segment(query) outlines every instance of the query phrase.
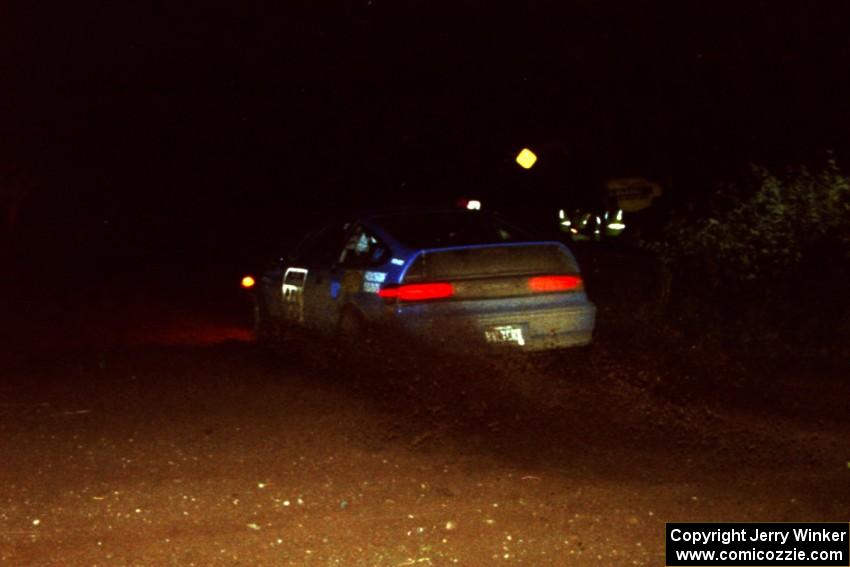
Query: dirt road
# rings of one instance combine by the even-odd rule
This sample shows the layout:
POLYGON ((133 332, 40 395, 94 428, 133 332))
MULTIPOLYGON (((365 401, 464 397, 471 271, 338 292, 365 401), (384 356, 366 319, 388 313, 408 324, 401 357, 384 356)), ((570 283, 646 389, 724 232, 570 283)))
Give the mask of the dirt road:
POLYGON ((849 521, 850 509, 850 384, 834 369, 780 368, 740 369, 730 360, 710 363, 695 352, 660 353, 620 350, 602 342, 587 356, 538 359, 444 357, 372 344, 346 354, 311 338, 272 354, 253 345, 245 329, 185 320, 150 325, 132 341, 124 334, 9 358, 0 382, 0 562, 4 565, 304 565, 387 566, 420 565, 663 565, 665 521, 849 521))

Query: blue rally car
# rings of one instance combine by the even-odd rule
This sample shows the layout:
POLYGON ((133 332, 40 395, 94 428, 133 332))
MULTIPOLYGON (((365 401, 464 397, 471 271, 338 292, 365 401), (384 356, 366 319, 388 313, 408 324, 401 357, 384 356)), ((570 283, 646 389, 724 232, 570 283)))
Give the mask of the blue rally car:
POLYGON ((468 346, 492 344, 509 345, 526 350, 544 350, 589 344, 595 324, 595 307, 586 296, 579 268, 569 249, 561 242, 536 240, 496 215, 480 211, 446 211, 372 214, 328 225, 307 236, 290 256, 273 265, 258 277, 255 296, 255 320, 258 339, 272 338, 294 324, 324 332, 356 336, 372 328, 386 327, 434 341, 468 346))

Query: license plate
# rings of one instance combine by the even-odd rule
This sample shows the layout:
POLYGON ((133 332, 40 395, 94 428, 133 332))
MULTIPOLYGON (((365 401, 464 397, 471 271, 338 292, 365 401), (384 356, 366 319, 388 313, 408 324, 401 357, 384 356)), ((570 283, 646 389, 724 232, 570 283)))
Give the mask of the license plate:
POLYGON ((492 343, 512 343, 521 346, 525 345, 525 340, 522 327, 513 325, 505 325, 501 326, 496 326, 485 329, 485 337, 487 342, 492 343))

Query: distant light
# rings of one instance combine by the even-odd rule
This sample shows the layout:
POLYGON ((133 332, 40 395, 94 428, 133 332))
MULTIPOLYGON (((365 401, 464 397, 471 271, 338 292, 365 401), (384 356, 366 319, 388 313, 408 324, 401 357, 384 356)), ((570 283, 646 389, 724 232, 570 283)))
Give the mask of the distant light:
POLYGON ((614 230, 622 230, 624 229, 626 225, 624 223, 620 222, 613 222, 609 224, 608 223, 608 228, 614 230))
POLYGON ((242 287, 246 289, 250 289, 251 288, 255 285, 255 281, 253 277, 249 276, 246 276, 242 278, 241 283, 242 287))
POLYGON ((565 219, 565 213, 564 209, 560 209, 559 212, 559 217, 561 220, 565 219))
POLYGON ((456 207, 463 209, 472 210, 480 210, 482 206, 482 201, 475 199, 471 199, 461 198, 456 201, 456 207))
POLYGON ((535 164, 537 160, 537 156, 530 150, 526 148, 523 148, 516 157, 516 161, 519 165, 525 169, 529 169, 535 164))

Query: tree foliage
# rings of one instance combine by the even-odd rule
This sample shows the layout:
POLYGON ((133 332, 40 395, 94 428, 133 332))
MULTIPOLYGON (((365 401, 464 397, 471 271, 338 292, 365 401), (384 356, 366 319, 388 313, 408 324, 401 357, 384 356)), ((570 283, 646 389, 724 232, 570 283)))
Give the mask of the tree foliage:
POLYGON ((850 256, 850 179, 841 173, 835 161, 831 159, 818 172, 804 167, 790 170, 783 175, 776 175, 761 167, 754 166, 752 170, 754 183, 748 187, 729 186, 719 191, 707 215, 701 218, 675 221, 668 226, 662 239, 651 244, 674 282, 696 274, 712 287, 745 285, 748 281, 761 285, 794 276, 798 270, 819 262, 846 264, 850 256))

